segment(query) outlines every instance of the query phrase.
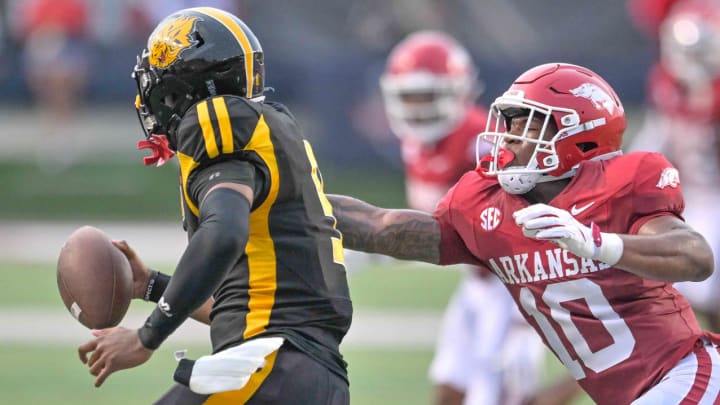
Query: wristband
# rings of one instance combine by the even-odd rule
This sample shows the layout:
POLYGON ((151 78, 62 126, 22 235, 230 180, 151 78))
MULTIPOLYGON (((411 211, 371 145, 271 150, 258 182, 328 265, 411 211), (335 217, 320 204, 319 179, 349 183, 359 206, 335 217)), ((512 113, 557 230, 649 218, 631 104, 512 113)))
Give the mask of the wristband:
POLYGON ((174 373, 173 379, 177 382, 181 384, 189 387, 190 383, 190 379, 192 375, 192 372, 195 362, 194 360, 185 359, 181 359, 174 373))
POLYGON ((601 232, 600 235, 601 243, 597 247, 593 258, 609 265, 613 266, 621 259, 624 249, 624 244, 620 236, 614 233, 607 233, 601 232))
POLYGON ((151 270, 151 276, 146 287, 145 293, 143 298, 145 301, 158 302, 160 298, 163 294, 169 283, 171 276, 160 272, 156 270, 151 270))

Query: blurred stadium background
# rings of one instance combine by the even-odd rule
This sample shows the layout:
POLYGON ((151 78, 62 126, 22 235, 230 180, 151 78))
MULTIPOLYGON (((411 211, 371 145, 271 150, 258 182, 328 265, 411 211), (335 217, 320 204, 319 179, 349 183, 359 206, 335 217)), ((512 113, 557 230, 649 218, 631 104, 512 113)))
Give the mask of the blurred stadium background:
MULTIPOLYGON (((133 107, 135 86, 129 74, 149 32, 159 19, 175 9, 202 4, 194 1, 90 0, 0 0, 0 184, 4 192, 0 208, 0 403, 143 404, 157 397, 171 383, 173 349, 189 348, 193 358, 208 352, 206 333, 199 325, 188 325, 146 366, 114 375, 100 391, 93 388, 91 377, 77 359, 76 346, 90 336, 64 310, 55 285, 54 261, 63 239, 82 224, 92 224, 107 230, 114 238, 126 238, 150 264, 171 272, 185 242, 179 219, 176 169, 170 165, 159 169, 143 167, 135 142, 142 136, 133 107)), ((201 2, 235 12, 252 27, 266 51, 267 84, 275 89, 267 97, 285 103, 295 114, 315 148, 328 192, 350 194, 380 205, 399 207, 405 205, 398 145, 385 122, 377 83, 389 49, 407 33, 417 29, 444 29, 470 48, 486 87, 480 101, 488 104, 524 69, 543 62, 561 61, 586 65, 603 75, 617 90, 630 112, 630 136, 637 128, 643 112, 645 74, 656 56, 652 43, 633 28, 624 0, 535 2, 519 0, 376 0, 354 1, 230 0, 201 2)), ((353 404, 429 404, 431 390, 425 376, 442 311, 460 273, 382 259, 351 266, 351 288, 358 314, 344 348, 350 367, 353 404)), ((133 304, 126 325, 137 327, 150 308, 145 304, 133 304)), ((553 359, 547 375, 560 373, 553 359)))

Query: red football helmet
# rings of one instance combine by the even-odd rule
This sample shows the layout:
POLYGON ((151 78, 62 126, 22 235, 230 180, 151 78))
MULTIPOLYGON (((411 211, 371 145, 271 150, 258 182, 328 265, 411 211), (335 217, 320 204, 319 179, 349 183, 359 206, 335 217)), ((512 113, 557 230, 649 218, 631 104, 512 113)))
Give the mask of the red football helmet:
POLYGON ((412 34, 395 46, 389 57, 385 71, 380 80, 381 88, 385 103, 386 111, 391 128, 398 137, 411 137, 427 144, 432 144, 450 134, 455 127, 460 124, 477 94, 477 87, 476 71, 469 54, 457 41, 444 33, 435 31, 421 31, 412 34))
POLYGON ((619 153, 626 124, 625 111, 615 91, 599 75, 584 67, 569 64, 551 63, 535 67, 520 75, 506 92, 492 104, 486 131, 479 136, 479 140, 493 143, 492 154, 478 162, 481 172, 490 176, 498 176, 501 184, 507 191, 522 194, 532 189, 537 182, 556 180, 572 176, 577 165, 582 161, 619 153), (535 150, 527 165, 506 167, 513 157, 503 146, 507 138, 535 144, 535 150), (514 135, 507 132, 508 118, 520 114, 530 116, 522 134, 514 135), (527 132, 533 117, 543 118, 543 124, 538 139, 528 137, 527 132), (557 129, 557 133, 550 137, 546 133, 552 122, 557 129), (508 182, 520 184, 503 184, 508 182))
POLYGON ((689 85, 704 85, 720 75, 720 6, 715 1, 701 0, 692 0, 679 3, 672 9, 660 28, 660 40, 661 62, 673 76, 689 85))

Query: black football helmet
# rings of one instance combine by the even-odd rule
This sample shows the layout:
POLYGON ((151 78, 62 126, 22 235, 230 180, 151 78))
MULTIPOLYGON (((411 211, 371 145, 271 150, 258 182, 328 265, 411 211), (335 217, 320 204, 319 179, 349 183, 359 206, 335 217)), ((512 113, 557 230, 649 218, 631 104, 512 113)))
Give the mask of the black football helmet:
POLYGON ((147 140, 154 134, 166 134, 171 149, 176 150, 175 131, 182 117, 189 108, 200 100, 217 95, 235 95, 262 102, 265 85, 264 55, 259 41, 245 23, 230 13, 210 7, 199 7, 180 10, 163 19, 149 36, 147 47, 138 58, 132 77, 137 81, 138 91, 135 106, 147 140))

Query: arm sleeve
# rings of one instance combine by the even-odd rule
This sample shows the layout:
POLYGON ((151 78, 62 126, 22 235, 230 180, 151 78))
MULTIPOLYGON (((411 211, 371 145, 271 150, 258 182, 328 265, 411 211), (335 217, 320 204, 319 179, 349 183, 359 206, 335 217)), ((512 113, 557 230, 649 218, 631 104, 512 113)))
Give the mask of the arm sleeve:
POLYGON ((140 340, 145 347, 154 350, 194 311, 198 308, 210 297, 226 274, 242 256, 248 239, 248 222, 250 206, 246 198, 236 191, 224 188, 220 188, 209 193, 201 203, 199 225, 180 260, 175 272, 157 306, 139 331, 140 340))

